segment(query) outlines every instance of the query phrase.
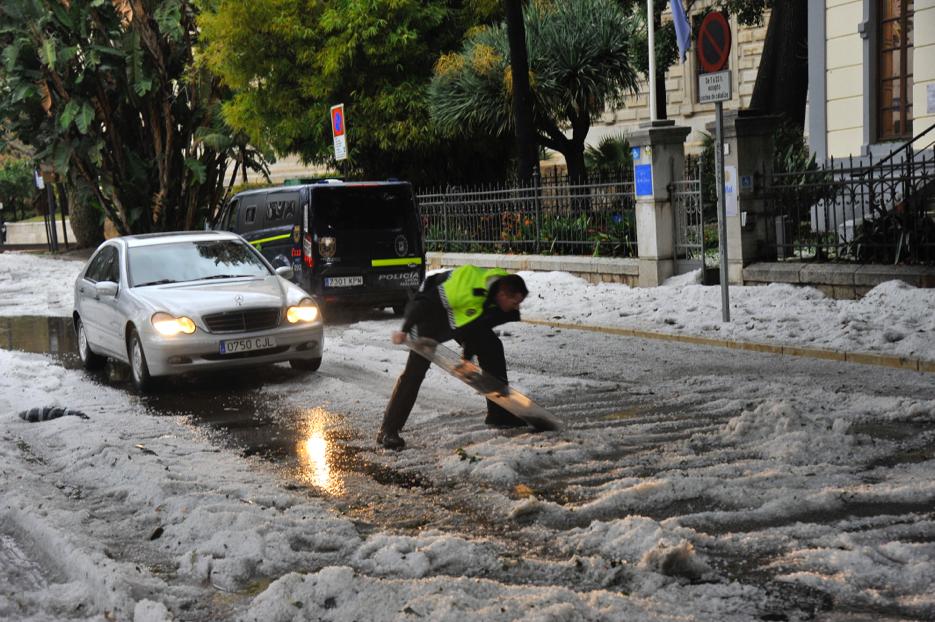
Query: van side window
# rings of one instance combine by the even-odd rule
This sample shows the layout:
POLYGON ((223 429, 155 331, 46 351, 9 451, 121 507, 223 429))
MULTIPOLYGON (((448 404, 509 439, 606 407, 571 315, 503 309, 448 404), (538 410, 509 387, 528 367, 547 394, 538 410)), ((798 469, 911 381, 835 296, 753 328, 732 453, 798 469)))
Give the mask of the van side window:
POLYGON ((229 231, 235 231, 237 226, 239 207, 240 205, 238 201, 232 201, 229 205, 228 210, 223 221, 222 228, 229 231))
POLYGON ((255 222, 256 214, 256 206, 250 206, 245 209, 244 224, 249 225, 255 222))
POLYGON ((283 219, 284 202, 280 201, 270 201, 268 204, 266 217, 269 222, 283 219))
POLYGON ((285 212, 283 216, 286 220, 290 221, 294 219, 296 207, 296 201, 292 200, 287 202, 286 201, 285 212))

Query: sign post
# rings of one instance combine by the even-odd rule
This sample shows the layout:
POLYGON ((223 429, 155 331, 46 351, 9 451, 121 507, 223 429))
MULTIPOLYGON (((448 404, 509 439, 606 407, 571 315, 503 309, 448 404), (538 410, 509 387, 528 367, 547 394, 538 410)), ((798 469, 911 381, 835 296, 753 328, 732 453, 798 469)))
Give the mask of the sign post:
POLYGON ((731 46, 731 33, 727 19, 722 12, 710 12, 703 20, 698 33, 696 44, 699 59, 700 71, 698 78, 699 103, 715 102, 716 114, 715 165, 718 206, 718 226, 720 277, 722 300, 722 320, 730 323, 726 214, 723 130, 723 102, 731 99, 731 73, 727 68, 731 46))
POLYGON ((344 112, 344 106, 343 103, 331 107, 330 112, 331 127, 332 131, 335 156, 335 160, 339 161, 347 159, 346 128, 346 120, 344 112))

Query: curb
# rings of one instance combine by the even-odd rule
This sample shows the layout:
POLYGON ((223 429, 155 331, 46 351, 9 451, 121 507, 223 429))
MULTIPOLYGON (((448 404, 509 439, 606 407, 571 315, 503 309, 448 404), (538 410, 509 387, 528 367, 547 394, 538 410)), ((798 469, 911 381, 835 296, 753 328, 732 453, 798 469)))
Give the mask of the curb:
POLYGON ((780 345, 722 339, 689 335, 681 335, 643 330, 569 323, 532 319, 522 319, 525 323, 564 329, 579 330, 630 337, 702 345, 757 352, 846 362, 931 373, 935 373, 935 361, 929 361, 916 358, 858 352, 819 349, 798 346, 780 345))

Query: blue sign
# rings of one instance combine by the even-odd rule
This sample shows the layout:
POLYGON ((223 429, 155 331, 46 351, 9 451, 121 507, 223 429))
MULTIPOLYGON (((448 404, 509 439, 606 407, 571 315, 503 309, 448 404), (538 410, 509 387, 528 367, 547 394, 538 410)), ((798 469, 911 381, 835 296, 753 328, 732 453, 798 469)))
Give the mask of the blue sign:
POLYGON ((640 160, 641 156, 641 151, 640 147, 636 146, 638 147, 632 147, 631 150, 631 155, 633 160, 636 161, 640 160))
POLYGON ((637 197, 653 195, 652 174, 652 164, 639 164, 634 167, 635 193, 637 197))

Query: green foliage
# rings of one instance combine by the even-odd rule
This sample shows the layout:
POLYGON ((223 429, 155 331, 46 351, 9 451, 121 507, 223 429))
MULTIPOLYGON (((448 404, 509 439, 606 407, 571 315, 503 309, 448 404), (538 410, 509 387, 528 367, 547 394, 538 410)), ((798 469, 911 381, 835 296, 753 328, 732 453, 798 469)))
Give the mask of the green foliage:
POLYGON ((507 152, 504 142, 481 136, 453 144, 433 132, 426 105, 425 87, 437 55, 458 46, 465 32, 488 17, 496 2, 447 3, 440 0, 352 0, 292 2, 277 0, 218 0, 198 18, 204 44, 201 57, 234 93, 224 104, 224 116, 231 125, 247 134, 252 143, 282 154, 298 153, 304 160, 338 166, 343 177, 404 177, 426 183, 450 173, 452 180, 476 170, 489 175, 502 168, 507 152), (337 103, 345 103, 349 161, 334 164, 329 108, 337 103))
POLYGON ((4 220, 9 221, 27 218, 33 215, 32 206, 32 201, 36 194, 37 190, 34 185, 32 163, 25 159, 6 159, 0 161, 0 202, 4 203, 3 216, 4 220))
POLYGON ((230 159, 247 160, 244 137, 232 137, 219 116, 219 86, 213 77, 193 66, 192 46, 198 35, 194 17, 198 10, 191 0, 154 0, 150 2, 60 2, 56 0, 0 0, 0 39, 4 44, 0 74, 0 118, 13 136, 33 149, 36 159, 54 167, 57 177, 79 194, 93 198, 122 233, 195 227, 208 209, 219 204, 224 193, 223 170, 230 159))
MULTIPOLYGON (((611 0, 573 0, 566 2, 543 1, 529 4, 524 13, 534 117, 539 144, 564 154, 571 170, 579 161, 583 165, 584 139, 591 122, 609 105, 621 106, 624 96, 636 89, 636 73, 630 56, 634 25, 611 0), (571 127, 574 136, 568 140, 561 131, 571 127)), ((513 133, 513 120, 511 110, 512 82, 506 26, 502 23, 481 30, 467 40, 459 53, 440 57, 429 90, 429 104, 435 125, 446 135, 462 135, 467 132, 484 132, 505 136, 513 133)))
POLYGON ((626 137, 620 135, 616 136, 607 136, 601 139, 597 146, 587 145, 585 153, 585 161, 589 170, 604 176, 610 176, 618 174, 623 171, 630 171, 633 165, 631 147, 626 137))

